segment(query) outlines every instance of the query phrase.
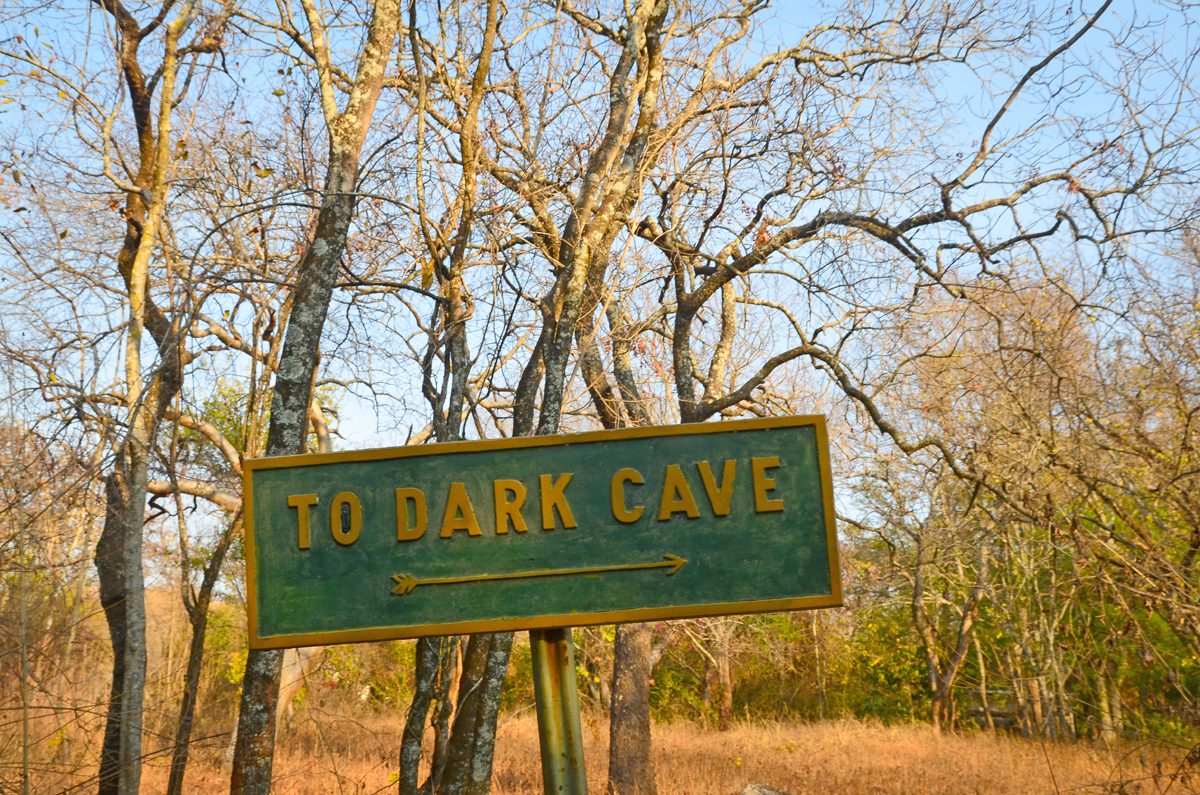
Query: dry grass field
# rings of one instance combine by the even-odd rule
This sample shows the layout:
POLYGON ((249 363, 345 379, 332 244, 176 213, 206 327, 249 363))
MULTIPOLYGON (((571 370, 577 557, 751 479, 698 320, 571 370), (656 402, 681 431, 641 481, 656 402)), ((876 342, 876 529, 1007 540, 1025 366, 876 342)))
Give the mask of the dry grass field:
MULTIPOLYGON (((1097 749, 1088 744, 1055 745, 982 734, 938 737, 920 726, 887 727, 853 722, 831 722, 820 724, 742 725, 727 733, 707 732, 689 725, 656 726, 654 738, 660 795, 733 795, 755 781, 798 795, 974 795, 1034 795, 1038 793, 1149 795, 1200 793, 1200 769, 1187 765, 1186 750, 1130 744, 1118 750, 1097 749)), ((277 795, 363 795, 393 789, 398 728, 393 722, 363 722, 310 714, 283 739, 275 770, 277 795)), ((541 791, 536 725, 532 715, 527 712, 504 723, 499 734, 492 792, 496 795, 538 795, 541 791)), ((585 721, 590 793, 604 794, 607 757, 607 726, 601 721, 585 721)), ((220 771, 218 750, 214 749, 190 769, 189 791, 206 795, 227 792, 227 780, 220 771)), ((147 769, 142 791, 159 793, 166 785, 166 768, 153 766, 147 769)))

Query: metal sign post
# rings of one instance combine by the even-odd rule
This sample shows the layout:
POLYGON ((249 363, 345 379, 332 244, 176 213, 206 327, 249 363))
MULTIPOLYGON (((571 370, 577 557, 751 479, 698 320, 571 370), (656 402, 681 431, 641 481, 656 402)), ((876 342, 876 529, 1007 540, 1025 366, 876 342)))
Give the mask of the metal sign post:
POLYGON ((536 707, 545 795, 587 795, 587 789, 573 644, 570 628, 530 630, 530 639, 536 707))

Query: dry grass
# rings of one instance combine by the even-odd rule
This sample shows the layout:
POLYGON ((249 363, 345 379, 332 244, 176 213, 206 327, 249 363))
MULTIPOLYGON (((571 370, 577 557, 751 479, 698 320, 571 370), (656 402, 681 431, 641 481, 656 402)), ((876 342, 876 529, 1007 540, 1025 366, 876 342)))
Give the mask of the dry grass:
MULTIPOLYGON (((663 725, 653 731, 658 787, 661 795, 733 795, 755 781, 799 795, 806 793, 850 795, 1032 795, 1038 793, 1180 795, 1200 792, 1200 769, 1181 776, 1185 752, 1161 747, 1129 746, 1116 753, 1086 745, 1055 745, 981 734, 937 737, 920 726, 886 727, 847 721, 813 724, 742 725, 722 735, 687 725, 663 725)), ((313 714, 282 739, 275 767, 277 795, 357 795, 393 789, 399 725, 393 720, 357 721, 313 714)), ((498 738, 492 792, 496 795, 536 795, 541 792, 536 723, 528 712, 503 723, 498 738)), ((585 745, 591 794, 604 794, 607 762, 607 726, 603 721, 585 720, 585 745)), ((227 792, 227 777, 220 772, 219 753, 214 749, 190 768, 189 791, 206 795, 227 792)), ((159 793, 165 787, 166 769, 147 769, 142 791, 159 793)))
MULTIPOLYGON (((830 722, 821 724, 742 725, 725 734, 707 732, 690 725, 657 726, 653 734, 658 788, 663 795, 732 795, 754 781, 793 793, 859 795, 990 793, 1119 792, 1115 782, 1125 780, 1127 793, 1200 792, 1200 770, 1193 780, 1172 782, 1160 774, 1157 789, 1153 779, 1156 765, 1162 761, 1164 773, 1175 772, 1164 749, 1133 754, 1133 766, 1127 758, 1122 771, 1119 756, 1095 752, 1086 746, 1049 746, 1001 737, 978 735, 937 737, 924 726, 886 727, 855 722, 830 722), (1128 782, 1128 778, 1150 776, 1144 781, 1128 782), (1139 756, 1148 760, 1144 770, 1137 761, 1139 756)), ((531 795, 540 791, 536 728, 533 720, 519 720, 505 730, 498 748, 493 791, 499 795, 531 795)), ((591 793, 603 793, 607 755, 606 726, 595 722, 586 733, 591 793)))
MULTIPOLYGON (((837 793, 841 795, 1036 795, 1044 792, 1077 795, 1200 795, 1200 769, 1187 770, 1182 763, 1187 750, 1130 744, 1113 751, 1086 743, 1062 745, 980 734, 938 737, 922 726, 887 727, 844 720, 817 724, 740 725, 728 733, 707 732, 689 724, 656 725, 653 738, 660 795, 734 795, 755 781, 798 795, 837 793)), ((281 732, 275 764, 275 795, 363 795, 394 790, 402 717, 397 713, 374 713, 362 706, 313 696, 293 727, 281 732)), ((90 688, 77 694, 71 742, 64 745, 57 733, 63 716, 35 717, 32 788, 35 793, 94 792, 108 670, 100 660, 77 674, 90 688)), ((495 795, 541 795, 536 723, 529 709, 500 724, 492 790, 495 795)), ((185 791, 199 795, 226 795, 230 776, 222 765, 232 717, 210 707, 193 745, 185 791)), ((148 753, 141 792, 154 795, 166 790, 169 758, 163 747, 170 741, 178 694, 173 689, 151 687, 145 747, 148 753)), ((0 712, 0 794, 16 791, 20 768, 19 726, 15 711, 0 712)), ((585 750, 592 794, 603 795, 606 788, 608 726, 605 720, 585 717, 585 750)), ((176 600, 170 593, 149 599, 152 639, 170 635, 169 627, 185 625, 176 600)), ((96 613, 90 634, 103 637, 103 623, 96 613)), ((162 649, 153 646, 150 664, 163 660, 162 649)), ((0 703, 14 695, 0 691, 0 703)))

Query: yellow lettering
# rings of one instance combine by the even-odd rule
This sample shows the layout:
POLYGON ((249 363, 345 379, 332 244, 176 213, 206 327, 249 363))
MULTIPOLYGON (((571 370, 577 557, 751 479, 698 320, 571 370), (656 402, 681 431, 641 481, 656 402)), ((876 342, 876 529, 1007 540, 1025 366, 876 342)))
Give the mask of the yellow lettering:
POLYGON ((448 495, 440 537, 449 539, 456 530, 467 530, 470 536, 480 536, 481 531, 463 482, 451 483, 448 495))
POLYGON ((768 498, 768 492, 776 488, 775 479, 765 477, 765 469, 780 467, 778 455, 773 457, 755 458, 751 459, 756 512, 760 513, 783 511, 783 501, 779 499, 773 500, 768 498))
POLYGON ((622 523, 632 523, 638 520, 644 513, 644 507, 636 506, 632 511, 627 508, 625 500, 624 483, 644 484, 644 477, 634 469, 627 468, 619 471, 615 474, 611 482, 611 504, 614 517, 622 523))
POLYGON ((730 509, 736 466, 736 460, 726 460, 724 464, 721 486, 717 485, 709 462, 705 461, 698 464, 699 469, 705 489, 715 516, 728 516, 730 509))
POLYGON ((518 532, 527 532, 527 525, 520 511, 528 494, 522 482, 514 480, 495 480, 494 485, 495 517, 497 534, 507 534, 510 518, 514 529, 518 532), (513 492, 513 501, 508 501, 508 492, 513 492))
POLYGON ((318 503, 318 497, 314 494, 294 495, 288 497, 288 506, 298 508, 298 518, 299 532, 298 541, 299 549, 305 550, 310 548, 310 539, 309 508, 318 503))
POLYGON ((425 496, 421 490, 414 488, 397 488, 395 492, 397 519, 397 541, 412 541, 421 538, 425 533, 427 526, 427 516, 425 496), (415 525, 410 529, 408 522, 408 505, 409 501, 413 502, 415 515, 415 525))
POLYGON ((330 521, 332 534, 335 541, 344 546, 352 545, 358 538, 360 533, 362 520, 362 511, 361 504, 357 496, 349 492, 342 492, 335 496, 331 505, 330 521), (350 519, 348 531, 343 531, 342 514, 342 508, 344 504, 349 506, 350 519))
POLYGON ((678 465, 669 465, 665 476, 658 516, 658 521, 668 521, 674 512, 685 512, 690 519, 699 518, 699 512, 686 479, 678 465))
POLYGON ((557 509, 565 529, 575 528, 576 524, 564 493, 573 476, 571 473, 562 474, 555 483, 550 475, 540 475, 540 485, 542 520, 544 530, 555 530, 554 510, 557 509))

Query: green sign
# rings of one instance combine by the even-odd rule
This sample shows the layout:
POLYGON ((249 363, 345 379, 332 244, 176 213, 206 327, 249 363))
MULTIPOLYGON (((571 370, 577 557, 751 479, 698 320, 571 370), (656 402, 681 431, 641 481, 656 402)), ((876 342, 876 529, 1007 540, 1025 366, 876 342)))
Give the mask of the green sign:
POLYGON ((841 597, 825 418, 814 416, 676 426, 259 459, 245 462, 246 528, 250 646, 273 648, 510 629, 527 629, 837 606, 841 597))

